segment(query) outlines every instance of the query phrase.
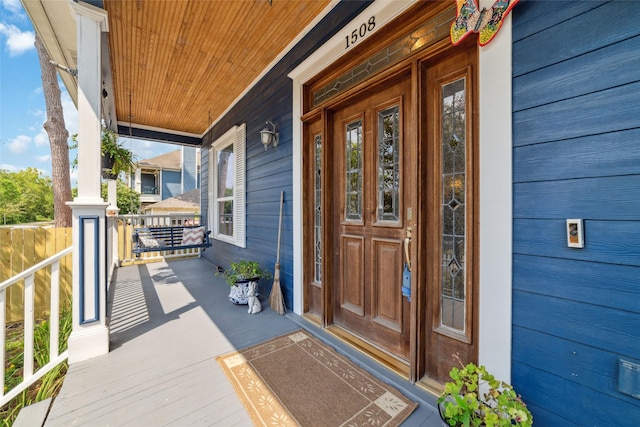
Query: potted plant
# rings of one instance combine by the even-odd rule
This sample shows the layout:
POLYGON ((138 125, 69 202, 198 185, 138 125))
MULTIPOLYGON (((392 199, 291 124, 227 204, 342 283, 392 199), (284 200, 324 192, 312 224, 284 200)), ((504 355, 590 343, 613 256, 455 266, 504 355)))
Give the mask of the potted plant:
MULTIPOLYGON (((118 135, 113 131, 104 126, 102 127, 101 142, 102 166, 103 178, 108 179, 116 179, 121 172, 131 172, 134 166, 134 154, 118 142, 118 135)), ((77 150, 78 146, 77 134, 73 134, 72 139, 73 143, 68 148, 77 150)), ((73 167, 77 167, 77 156, 73 162, 73 167)))
POLYGON ((239 260, 241 261, 232 262, 227 270, 219 268, 216 274, 224 276, 225 280, 231 287, 229 295, 229 299, 236 304, 248 304, 248 293, 250 288, 249 284, 253 282, 257 282, 262 278, 268 279, 272 276, 269 271, 262 268, 259 262, 251 260, 239 260))
POLYGON ((133 153, 118 142, 118 135, 113 131, 103 127, 102 134, 102 143, 101 147, 103 176, 106 179, 117 179, 117 176, 122 172, 130 173, 134 166, 134 162, 133 153))
POLYGON ((462 369, 455 367, 451 369, 450 374, 452 381, 446 383, 444 391, 438 400, 438 404, 441 417, 446 424, 450 426, 520 426, 524 427, 533 425, 533 417, 523 401, 516 393, 512 386, 497 379, 487 371, 483 365, 477 366, 473 363, 465 365, 461 363, 462 369))

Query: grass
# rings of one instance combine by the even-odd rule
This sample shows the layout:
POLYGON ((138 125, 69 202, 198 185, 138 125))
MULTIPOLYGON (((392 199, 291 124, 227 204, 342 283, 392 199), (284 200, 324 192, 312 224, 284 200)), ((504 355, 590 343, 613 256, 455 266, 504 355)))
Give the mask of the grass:
MULTIPOLYGON (((68 365, 65 360, 50 371, 34 384, 0 409, 0 427, 11 427, 22 407, 57 395, 65 376, 68 365)), ((7 328, 5 374, 5 393, 13 388, 21 382, 23 377, 24 347, 24 333, 22 325, 7 328)), ((49 362, 49 320, 43 320, 37 324, 34 330, 34 371, 49 362)), ((72 319, 71 304, 69 303, 62 309, 60 317, 59 348, 60 353, 66 350, 68 339, 72 329, 72 319)))

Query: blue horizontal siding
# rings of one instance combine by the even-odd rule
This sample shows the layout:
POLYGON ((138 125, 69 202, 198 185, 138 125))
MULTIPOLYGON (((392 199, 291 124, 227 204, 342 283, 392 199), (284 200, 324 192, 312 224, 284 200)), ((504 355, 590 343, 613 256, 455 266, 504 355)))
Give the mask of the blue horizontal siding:
MULTIPOLYGON (((640 315, 635 313, 541 295, 513 291, 513 304, 519 308, 513 314, 513 325, 545 332, 552 336, 567 340, 581 343, 629 357, 638 357, 640 353, 640 315)), ((599 369, 610 369, 614 368, 600 366, 599 369)))
MULTIPOLYGON (((640 425, 640 411, 638 407, 627 401, 614 398, 587 387, 519 362, 514 362, 512 381, 516 383, 529 383, 535 392, 522 396, 530 407, 534 418, 534 426, 539 427, 578 426, 582 427, 587 426, 610 427, 614 426, 631 427, 640 425)), ((545 351, 544 347, 538 351, 545 351)))
POLYGON ((621 221, 640 220, 640 175, 629 175, 625 176, 601 177, 549 181, 514 183, 514 218, 584 218, 602 220, 616 220, 621 221))
MULTIPOLYGON (((566 237, 566 223, 564 219, 545 220, 515 219, 513 230, 513 254, 524 254, 555 258, 565 258, 569 260, 582 261, 640 267, 640 250, 638 246, 640 239, 640 223, 636 221, 624 221, 620 222, 589 220, 584 220, 585 245, 584 249, 568 248, 566 237)), ((567 274, 572 274, 572 269, 567 271, 567 274)), ((640 279, 640 269, 637 275, 640 279)), ((577 264, 572 268, 578 268, 577 264)))
POLYGON ((175 171, 162 171, 162 199, 164 200, 168 198, 176 196, 182 193, 182 176, 181 172, 175 171))
POLYGON ((513 126, 514 146, 519 146, 605 133, 640 127, 640 82, 634 82, 628 84, 597 92, 540 106, 513 113, 513 126))
POLYGON ((532 255, 515 254, 513 258, 513 276, 514 290, 544 295, 557 298, 608 307, 640 314, 640 287, 637 267, 620 265, 598 263, 560 258, 543 257, 532 255))
POLYGON ((617 391, 617 364, 620 357, 640 360, 640 239, 640 44, 640 2, 614 1, 582 1, 560 2, 521 1, 513 11, 513 179, 513 344, 512 383, 531 408, 537 426, 575 425, 580 426, 640 425, 640 400, 617 391), (584 249, 567 248, 565 218, 584 218, 584 249))
MULTIPOLYGON (((588 2, 572 2, 585 4, 572 12, 577 12, 581 9, 586 11, 573 17, 566 14, 572 11, 561 4, 557 5, 553 2, 536 2, 535 8, 546 7, 547 14, 538 17, 544 26, 552 16, 563 10, 567 19, 536 33, 531 33, 523 40, 515 43, 513 54, 513 75, 517 76, 591 52, 638 35, 638 18, 640 14, 640 1, 612 1, 598 5, 588 2), (518 44, 525 45, 521 49, 518 44)), ((514 18, 514 28, 518 28, 522 21, 514 18)), ((520 12, 517 5, 513 12, 520 12)))
POLYGON ((513 359, 518 362, 527 364, 532 367, 549 373, 589 388, 619 400, 633 403, 633 397, 626 395, 622 395, 617 392, 617 369, 601 369, 604 366, 616 368, 620 357, 626 358, 629 356, 624 356, 577 342, 559 338, 533 330, 516 326, 513 331, 514 352, 513 359), (536 353, 534 359, 525 348, 525 344, 535 348, 545 349, 536 353))
POLYGON ((515 78, 513 82, 513 109, 516 111, 575 97, 640 80, 640 55, 630 55, 629 52, 640 52, 640 36, 636 36, 630 39, 625 39, 614 44, 539 70, 515 78))
POLYGON ((592 177, 595 171, 599 177, 640 174, 640 128, 630 130, 587 136, 579 138, 518 147, 513 151, 513 163, 518 166, 513 170, 513 178, 514 182, 562 180, 592 177))
POLYGON ((554 0, 552 3, 538 0, 521 0, 513 11, 513 41, 516 42, 553 27, 584 13, 608 3, 610 0, 577 1, 573 0, 554 0))

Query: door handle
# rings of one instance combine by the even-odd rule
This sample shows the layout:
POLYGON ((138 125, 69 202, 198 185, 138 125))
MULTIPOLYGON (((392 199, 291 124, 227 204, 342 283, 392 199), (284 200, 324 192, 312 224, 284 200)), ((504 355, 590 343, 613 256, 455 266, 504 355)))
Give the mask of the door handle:
POLYGON ((411 229, 409 226, 404 242, 405 263, 403 270, 401 292, 403 297, 406 297, 409 302, 411 301, 411 269, 410 254, 409 250, 411 239, 411 229))
POLYGON ((410 251, 409 251, 411 239, 411 227, 407 228, 406 236, 404 240, 404 244, 405 262, 407 266, 409 271, 411 271, 410 251))

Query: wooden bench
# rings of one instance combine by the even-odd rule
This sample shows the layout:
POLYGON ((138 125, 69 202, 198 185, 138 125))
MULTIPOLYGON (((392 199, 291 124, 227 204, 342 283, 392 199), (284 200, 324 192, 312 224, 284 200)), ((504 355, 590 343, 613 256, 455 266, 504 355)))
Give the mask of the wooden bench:
POLYGON ((209 231, 203 226, 155 226, 147 227, 135 228, 132 238, 133 242, 133 247, 132 251, 138 258, 141 253, 175 250, 202 248, 203 250, 211 246, 209 231))

